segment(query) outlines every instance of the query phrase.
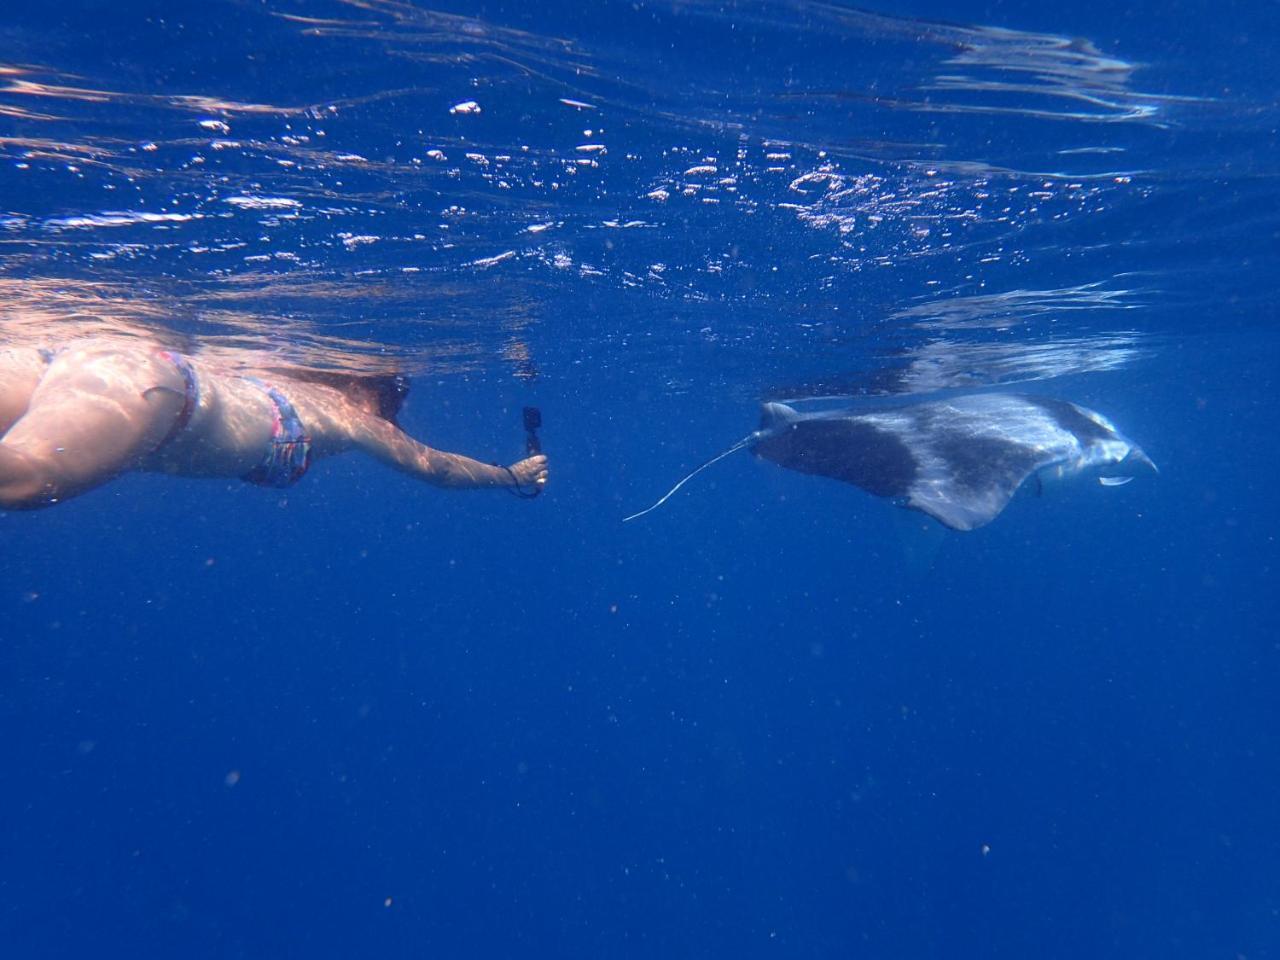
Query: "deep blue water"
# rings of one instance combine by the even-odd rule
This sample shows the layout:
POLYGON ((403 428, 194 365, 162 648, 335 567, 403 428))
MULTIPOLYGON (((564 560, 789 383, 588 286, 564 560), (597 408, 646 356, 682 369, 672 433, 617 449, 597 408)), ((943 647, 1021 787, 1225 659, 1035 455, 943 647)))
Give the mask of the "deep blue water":
POLYGON ((521 454, 520 406, 540 405, 553 479, 541 500, 438 492, 355 457, 324 461, 288 492, 132 474, 47 512, 0 515, 0 942, 10 957, 1280 957, 1280 618, 1277 614, 1277 278, 1280 274, 1277 8, 1271 3, 656 3, 431 5, 393 1, 81 3, 9 6, 0 21, 0 321, 11 338, 64 322, 127 318, 185 338, 191 351, 243 348, 336 365, 394 364, 416 376, 403 425, 434 445, 496 460, 521 454), (856 490, 735 454, 641 521, 620 522, 754 426, 761 398, 902 398, 999 385, 1070 399, 1105 412, 1154 457, 1162 474, 1111 490, 1084 483, 1020 497, 988 528, 959 534, 856 490))

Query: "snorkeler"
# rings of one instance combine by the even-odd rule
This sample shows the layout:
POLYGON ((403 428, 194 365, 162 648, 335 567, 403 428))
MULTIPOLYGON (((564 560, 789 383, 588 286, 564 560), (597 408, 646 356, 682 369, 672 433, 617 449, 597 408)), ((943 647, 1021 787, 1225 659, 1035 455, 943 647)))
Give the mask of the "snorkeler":
POLYGON ((547 480, 547 457, 538 454, 503 467, 431 448, 406 435, 394 421, 408 387, 404 378, 345 375, 300 369, 231 370, 208 361, 145 344, 115 340, 75 341, 56 350, 19 346, 0 347, 0 509, 36 509, 82 494, 131 469, 184 476, 238 478, 259 485, 282 488, 297 482, 316 458, 358 449, 393 467, 436 486, 459 489, 504 488, 523 497, 537 496, 547 480))

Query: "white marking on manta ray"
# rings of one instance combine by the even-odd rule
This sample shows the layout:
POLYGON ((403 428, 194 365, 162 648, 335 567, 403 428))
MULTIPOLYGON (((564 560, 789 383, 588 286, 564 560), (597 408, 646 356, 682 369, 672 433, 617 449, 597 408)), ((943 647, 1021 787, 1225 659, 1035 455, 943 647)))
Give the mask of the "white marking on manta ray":
POLYGON ((929 515, 952 529, 968 531, 985 525, 1001 513, 1018 488, 1031 476, 1069 477, 1095 470, 1103 487, 1122 486, 1138 472, 1158 472, 1153 462, 1103 415, 1068 402, 1026 395, 987 393, 884 409, 799 412, 782 403, 764 403, 760 428, 691 472, 649 508, 625 518, 624 523, 657 509, 696 474, 743 447, 790 469, 840 480, 929 515))

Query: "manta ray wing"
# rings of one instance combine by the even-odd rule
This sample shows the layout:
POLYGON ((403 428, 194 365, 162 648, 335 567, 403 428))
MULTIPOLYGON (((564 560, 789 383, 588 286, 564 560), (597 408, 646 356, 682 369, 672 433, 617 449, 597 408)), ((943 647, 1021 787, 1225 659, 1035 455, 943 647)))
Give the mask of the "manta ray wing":
POLYGON ((908 492, 906 504, 931 516, 953 529, 967 531, 983 526, 1000 514, 1024 481, 1038 470, 1059 460, 1064 455, 1062 437, 1041 438, 1039 443, 992 428, 992 424, 961 417, 947 422, 939 411, 919 410, 920 416, 909 440, 919 466, 917 475, 908 492))

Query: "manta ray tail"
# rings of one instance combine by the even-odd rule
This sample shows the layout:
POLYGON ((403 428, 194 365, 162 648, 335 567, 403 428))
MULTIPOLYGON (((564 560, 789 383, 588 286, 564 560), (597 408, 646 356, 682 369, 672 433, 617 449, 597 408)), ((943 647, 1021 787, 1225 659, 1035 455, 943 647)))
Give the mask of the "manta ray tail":
POLYGON ((623 523, 640 517, 656 509, 662 505, 686 483, 699 473, 724 458, 748 445, 758 439, 758 432, 749 435, 726 450, 703 463, 679 481, 663 496, 648 508, 624 518, 623 523))

